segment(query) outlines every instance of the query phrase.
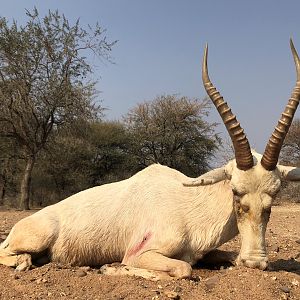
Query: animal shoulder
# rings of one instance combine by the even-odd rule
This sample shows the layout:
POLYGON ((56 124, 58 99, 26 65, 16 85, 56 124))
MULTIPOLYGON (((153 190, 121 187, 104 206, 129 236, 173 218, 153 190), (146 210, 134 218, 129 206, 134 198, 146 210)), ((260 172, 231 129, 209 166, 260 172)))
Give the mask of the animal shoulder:
POLYGON ((179 171, 177 170, 164 165, 158 164, 152 164, 136 174, 132 177, 139 178, 145 178, 146 180, 152 178, 154 178, 150 176, 155 176, 158 180, 162 178, 178 180, 181 182, 186 179, 188 178, 188 177, 179 171))

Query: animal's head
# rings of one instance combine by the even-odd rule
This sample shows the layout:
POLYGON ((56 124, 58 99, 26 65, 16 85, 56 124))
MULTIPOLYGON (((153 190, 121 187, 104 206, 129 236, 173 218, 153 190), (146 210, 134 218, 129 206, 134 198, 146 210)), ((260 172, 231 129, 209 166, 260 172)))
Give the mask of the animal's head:
POLYGON ((265 246, 265 233, 267 224, 270 216, 272 203, 273 199, 280 189, 282 179, 293 180, 293 181, 300 180, 300 169, 293 167, 288 167, 277 164, 282 144, 292 122, 293 117, 300 100, 300 60, 291 40, 291 48, 296 66, 297 74, 297 82, 286 107, 277 125, 268 142, 263 156, 251 150, 248 140, 235 116, 227 104, 211 82, 208 75, 207 64, 207 48, 206 46, 203 62, 202 73, 203 81, 206 91, 216 107, 225 125, 233 143, 235 154, 235 159, 231 161, 226 165, 222 167, 211 171, 184 185, 192 186, 212 184, 219 181, 227 179, 230 180, 238 228, 241 236, 241 248, 237 263, 243 265, 250 267, 264 269, 267 267, 267 258, 265 246))

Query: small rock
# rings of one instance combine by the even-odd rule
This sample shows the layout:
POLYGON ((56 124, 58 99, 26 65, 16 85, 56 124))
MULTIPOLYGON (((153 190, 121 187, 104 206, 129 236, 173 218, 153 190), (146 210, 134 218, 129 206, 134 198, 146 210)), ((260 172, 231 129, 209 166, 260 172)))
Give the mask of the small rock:
POLYGON ((156 286, 159 288, 157 289, 161 289, 164 288, 160 285, 156 286))
POLYGON ((167 297, 171 299, 180 299, 180 298, 179 294, 174 291, 165 291, 164 293, 166 296, 167 297))
POLYGON ((271 279, 275 281, 277 280, 277 277, 276 276, 272 276, 271 279))
POLYGON ((14 274, 13 278, 14 276, 14 279, 18 280, 16 279, 20 279, 20 278, 19 274, 14 274))
POLYGON ((82 270, 77 270, 75 273, 76 276, 79 277, 83 277, 87 275, 87 272, 86 272, 82 270))
POLYGON ((34 282, 38 283, 36 284, 45 283, 49 281, 45 278, 39 278, 34 282))
POLYGON ((285 293, 290 293, 291 289, 290 288, 286 286, 283 286, 279 288, 285 293))
POLYGON ((173 289, 175 290, 173 291, 178 293, 182 291, 182 288, 178 286, 177 286, 173 289))
POLYGON ((212 276, 214 277, 208 278, 205 282, 205 286, 209 289, 213 289, 219 282, 219 278, 216 276, 212 276))
POLYGON ((294 278, 291 283, 292 283, 293 286, 299 286, 299 281, 298 280, 294 278))
POLYGON ((279 247, 277 245, 273 245, 270 247, 270 251, 278 253, 279 251, 279 247))
POLYGON ((5 240, 7 237, 8 236, 3 234, 1 235, 0 236, 0 240, 5 240))
POLYGON ((295 241, 296 243, 300 244, 300 239, 299 239, 295 241))

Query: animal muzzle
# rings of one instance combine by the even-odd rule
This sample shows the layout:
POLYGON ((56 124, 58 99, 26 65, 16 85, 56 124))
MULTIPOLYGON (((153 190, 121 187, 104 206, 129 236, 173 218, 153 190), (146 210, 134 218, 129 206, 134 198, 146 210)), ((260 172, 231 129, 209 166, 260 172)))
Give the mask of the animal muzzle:
POLYGON ((261 270, 265 270, 268 266, 268 259, 265 253, 261 253, 260 255, 255 255, 239 256, 237 259, 236 264, 240 266, 245 266, 251 268, 256 268, 261 270))

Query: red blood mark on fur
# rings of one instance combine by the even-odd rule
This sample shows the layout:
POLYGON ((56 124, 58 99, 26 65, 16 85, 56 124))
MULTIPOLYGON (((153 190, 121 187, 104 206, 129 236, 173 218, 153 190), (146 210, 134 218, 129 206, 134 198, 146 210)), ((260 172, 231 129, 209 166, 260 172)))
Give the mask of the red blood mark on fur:
POLYGON ((152 234, 153 233, 149 232, 145 234, 141 242, 140 242, 134 246, 130 249, 129 249, 127 253, 127 257, 129 257, 137 254, 146 244, 149 240, 151 238, 152 234))

